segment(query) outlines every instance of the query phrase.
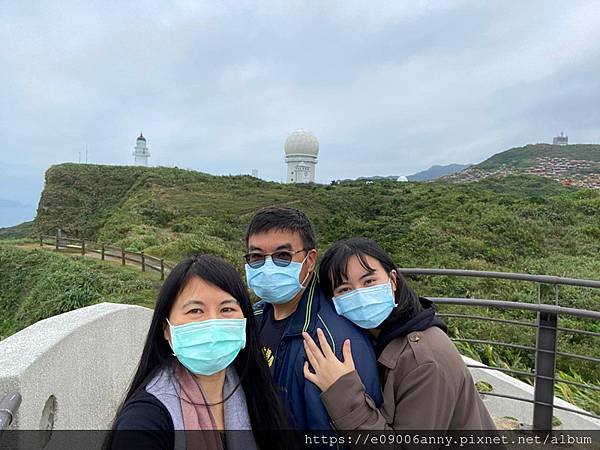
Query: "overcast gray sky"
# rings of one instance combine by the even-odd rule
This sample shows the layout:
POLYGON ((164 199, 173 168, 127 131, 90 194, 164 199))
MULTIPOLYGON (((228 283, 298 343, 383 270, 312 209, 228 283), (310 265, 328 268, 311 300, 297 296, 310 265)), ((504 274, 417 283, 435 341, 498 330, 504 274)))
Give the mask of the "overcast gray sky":
MULTIPOLYGON (((186 1, 86 2, 65 0, 46 2, 37 1, 2 1, 0 19, 0 198, 35 207, 43 184, 43 171, 52 164, 76 160, 87 143, 90 163, 131 164, 133 147, 141 129, 148 140, 152 165, 173 165, 216 174, 250 173, 255 167, 262 178, 281 182, 285 175, 283 144, 288 134, 299 127, 313 131, 320 143, 317 181, 363 176, 410 174, 437 164, 478 162, 512 146, 548 141, 563 129, 573 142, 600 142, 600 2, 556 1, 310 1, 186 1)), ((0 227, 11 221, 5 213, 0 227)))

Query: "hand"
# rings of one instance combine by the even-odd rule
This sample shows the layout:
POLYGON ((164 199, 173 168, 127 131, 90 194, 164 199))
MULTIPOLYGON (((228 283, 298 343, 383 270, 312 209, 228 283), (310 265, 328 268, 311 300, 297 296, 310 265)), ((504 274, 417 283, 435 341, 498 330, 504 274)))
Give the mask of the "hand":
POLYGON ((317 334, 319 341, 320 349, 307 332, 303 332, 305 350, 308 360, 304 366, 304 375, 306 379, 312 382, 319 387, 324 392, 342 376, 355 370, 354 363, 352 357, 350 339, 345 339, 342 351, 344 360, 343 362, 338 359, 332 350, 321 329, 317 329, 317 334), (313 374, 309 369, 309 362, 315 372, 313 374))

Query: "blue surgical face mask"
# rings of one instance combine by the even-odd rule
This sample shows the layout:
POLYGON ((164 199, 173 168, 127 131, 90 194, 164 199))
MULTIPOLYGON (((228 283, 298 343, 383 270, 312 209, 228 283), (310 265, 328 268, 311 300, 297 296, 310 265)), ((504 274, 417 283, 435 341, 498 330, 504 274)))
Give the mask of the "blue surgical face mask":
POLYGON ((174 326, 167 320, 170 328, 171 344, 174 354, 182 365, 195 374, 208 376, 225 369, 234 361, 241 349, 245 347, 246 339, 246 318, 242 319, 218 319, 192 322, 181 325, 174 326))
POLYGON ((333 298, 333 303, 338 314, 345 317, 360 327, 367 329, 372 329, 378 327, 390 314, 395 305, 395 298, 390 281, 383 284, 356 289, 333 298))
POLYGON ((308 256, 308 254, 301 263, 292 261, 288 266, 282 267, 276 265, 273 261, 271 257, 267 257, 263 265, 257 268, 253 268, 247 264, 245 265, 246 277, 248 285, 257 296, 268 303, 277 304, 285 303, 290 300, 304 288, 303 284, 299 280, 301 269, 308 256))

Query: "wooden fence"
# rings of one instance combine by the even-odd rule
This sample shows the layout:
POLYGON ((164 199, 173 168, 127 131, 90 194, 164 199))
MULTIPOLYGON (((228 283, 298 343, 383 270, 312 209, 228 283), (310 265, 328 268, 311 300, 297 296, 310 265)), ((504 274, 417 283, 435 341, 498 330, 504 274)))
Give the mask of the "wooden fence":
POLYGON ((144 272, 148 269, 159 272, 161 276, 161 280, 164 280, 165 274, 170 272, 173 268, 173 264, 165 261, 164 259, 155 257, 141 252, 135 252, 127 250, 122 247, 118 247, 103 243, 99 243, 83 239, 69 238, 61 236, 41 235, 39 239, 40 247, 47 246, 53 246, 55 250, 66 249, 79 250, 82 256, 88 253, 94 253, 100 255, 100 260, 116 259, 120 260, 122 265, 126 265, 127 261, 141 267, 141 271, 144 272))

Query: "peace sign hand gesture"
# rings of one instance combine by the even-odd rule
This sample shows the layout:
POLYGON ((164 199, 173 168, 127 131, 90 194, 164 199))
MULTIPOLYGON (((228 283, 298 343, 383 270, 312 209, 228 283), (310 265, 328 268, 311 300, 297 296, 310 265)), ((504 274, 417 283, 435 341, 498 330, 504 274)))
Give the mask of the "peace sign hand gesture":
POLYGON ((321 329, 317 329, 317 334, 319 341, 320 349, 307 332, 303 332, 304 346, 308 360, 304 365, 304 377, 319 387, 324 392, 342 376, 355 370, 354 364, 351 352, 351 344, 349 339, 345 339, 342 350, 344 362, 340 361, 333 352, 321 329), (314 373, 309 370, 309 362, 314 371, 314 373))

